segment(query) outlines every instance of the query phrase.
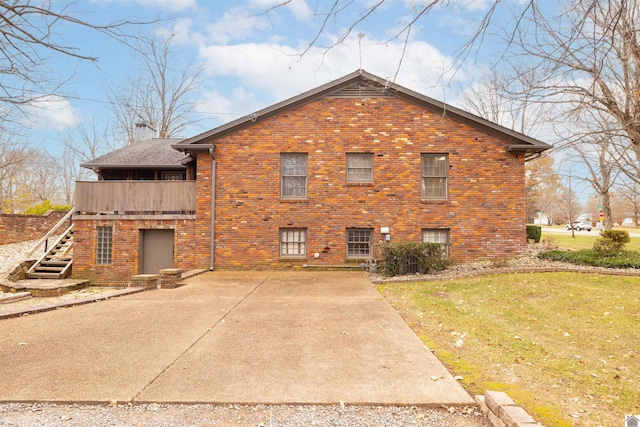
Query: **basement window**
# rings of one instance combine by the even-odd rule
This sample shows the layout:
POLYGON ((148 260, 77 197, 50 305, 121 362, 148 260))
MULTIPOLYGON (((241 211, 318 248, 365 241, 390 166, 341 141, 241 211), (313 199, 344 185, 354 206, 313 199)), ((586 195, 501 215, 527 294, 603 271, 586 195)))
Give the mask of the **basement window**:
POLYGON ((422 229, 422 241, 426 243, 438 243, 443 245, 444 252, 448 257, 449 253, 450 233, 449 229, 422 229))
POLYGON ((347 230, 347 258, 358 259, 364 259, 369 258, 372 254, 373 229, 364 229, 352 228, 347 230))
POLYGON ((290 229, 280 229, 280 256, 284 258, 293 257, 306 257, 306 238, 307 230, 303 228, 292 228, 290 229))
POLYGON ((112 242, 113 226, 98 226, 97 231, 96 264, 102 265, 111 264, 112 262, 112 242))

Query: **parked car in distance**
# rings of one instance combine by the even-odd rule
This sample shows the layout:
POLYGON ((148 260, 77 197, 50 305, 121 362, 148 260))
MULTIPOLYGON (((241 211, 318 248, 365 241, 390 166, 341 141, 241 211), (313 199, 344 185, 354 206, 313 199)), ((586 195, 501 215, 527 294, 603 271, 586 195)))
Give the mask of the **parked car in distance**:
POLYGON ((573 224, 573 228, 570 223, 565 226, 566 230, 571 230, 571 228, 575 229, 577 231, 584 230, 591 231, 592 229, 592 223, 588 221, 581 220, 579 221, 574 221, 573 224))

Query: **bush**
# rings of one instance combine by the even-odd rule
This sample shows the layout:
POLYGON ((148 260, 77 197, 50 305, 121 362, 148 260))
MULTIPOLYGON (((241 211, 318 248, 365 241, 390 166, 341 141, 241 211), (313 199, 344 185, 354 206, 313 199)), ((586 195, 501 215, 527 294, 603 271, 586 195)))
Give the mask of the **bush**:
POLYGON ((50 200, 45 200, 40 203, 30 208, 26 209, 24 213, 30 215, 42 215, 46 213, 51 210, 58 211, 63 211, 67 212, 73 208, 69 205, 64 205, 52 204, 50 200))
POLYGON ((534 240, 536 244, 540 242, 540 240, 542 232, 541 226, 529 225, 527 225, 526 228, 527 239, 530 240, 534 240))
POLYGON ((627 231, 623 230, 607 230, 602 232, 600 237, 594 242, 593 250, 602 257, 610 257, 622 251, 625 244, 630 243, 630 237, 627 231))
POLYGON ((379 271, 386 276, 393 276, 412 273, 429 274, 444 270, 448 266, 453 263, 447 258, 446 249, 446 245, 435 243, 401 242, 402 243, 390 244, 381 246, 381 264, 379 271))

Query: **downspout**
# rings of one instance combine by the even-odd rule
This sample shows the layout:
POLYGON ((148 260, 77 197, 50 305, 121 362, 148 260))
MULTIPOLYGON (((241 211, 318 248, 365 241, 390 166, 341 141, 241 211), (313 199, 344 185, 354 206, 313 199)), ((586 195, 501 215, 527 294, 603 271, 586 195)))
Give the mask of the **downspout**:
POLYGON ((211 157, 212 164, 211 165, 211 173, 212 177, 211 188, 211 216, 210 231, 211 235, 210 248, 210 263, 209 270, 213 272, 215 264, 214 262, 215 248, 215 214, 216 184, 216 161, 214 153, 215 147, 209 148, 209 153, 211 157))

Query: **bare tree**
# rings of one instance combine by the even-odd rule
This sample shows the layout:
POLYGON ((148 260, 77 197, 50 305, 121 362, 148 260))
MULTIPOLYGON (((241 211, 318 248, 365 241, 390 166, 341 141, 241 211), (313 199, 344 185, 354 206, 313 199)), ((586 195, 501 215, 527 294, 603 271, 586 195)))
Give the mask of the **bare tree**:
MULTIPOLYGON (((352 0, 334 0, 316 3, 315 16, 319 19, 319 23, 312 36, 298 55, 303 58, 312 48, 321 46, 325 55, 332 49, 346 41, 352 33, 357 32, 357 28, 368 20, 375 17, 385 20, 385 7, 391 3, 389 0, 375 0, 371 2, 356 2, 352 0), (332 37, 332 41, 327 47, 320 44, 326 29, 334 22, 340 22, 342 17, 351 13, 356 17, 342 27, 342 28, 336 37, 332 37)), ((459 6, 460 2, 456 0, 430 0, 413 4, 410 13, 406 14, 393 32, 382 44, 400 41, 406 47, 410 39, 412 31, 424 18, 440 9, 459 6)), ((477 26, 463 45, 459 48, 453 66, 459 65, 482 41, 492 24, 494 15, 504 3, 502 0, 492 0, 487 4, 487 9, 482 18, 477 22, 477 26)), ((519 8, 520 18, 515 23, 524 18, 535 1, 530 0, 511 6, 519 8)), ((293 0, 284 0, 261 12, 267 15, 290 4, 293 0)), ((398 63, 396 74, 400 69, 402 62, 402 57, 398 63)))
POLYGON ((570 0, 565 3, 556 16, 551 16, 532 2, 529 25, 520 25, 514 41, 518 48, 511 51, 519 57, 531 61, 544 77, 536 84, 539 101, 553 103, 562 114, 570 114, 573 118, 585 116, 585 111, 589 111, 588 117, 596 122, 582 120, 573 122, 569 133, 580 136, 572 138, 571 144, 601 142, 616 150, 616 156, 611 156, 630 178, 640 181, 640 105, 637 98, 640 93, 640 39, 636 36, 640 30, 640 0, 611 0, 604 2, 592 0, 570 0))
POLYGON ((538 102, 537 95, 534 91, 536 82, 541 78, 535 69, 529 69, 522 64, 511 68, 505 67, 499 72, 494 69, 487 75, 483 76, 478 82, 462 92, 462 98, 468 110, 490 121, 523 133, 530 135, 538 133, 546 123, 548 118, 550 105, 538 102))
POLYGON ((21 170, 29 157, 32 153, 31 149, 23 145, 14 145, 6 142, 0 144, 0 211, 12 213, 16 210, 15 196, 16 192, 16 182, 21 170))
POLYGON ((584 180, 591 186, 595 193, 604 215, 603 230, 611 230, 613 223, 611 196, 615 183, 622 171, 618 163, 614 144, 609 130, 616 125, 609 122, 609 116, 604 115, 598 109, 592 109, 585 105, 583 108, 572 111, 568 116, 570 123, 569 128, 571 132, 563 131, 566 137, 558 146, 570 155, 577 153, 582 165, 586 168, 588 175, 584 180))
POLYGON ((57 182, 51 177, 51 171, 55 170, 53 158, 46 151, 31 148, 23 144, 15 145, 4 144, 0 146, 0 196, 0 211, 11 213, 20 212, 32 205, 43 200, 55 200, 58 196, 58 189, 57 182))
POLYGON ((109 98, 113 106, 113 111, 116 123, 127 136, 129 141, 133 141, 133 133, 136 123, 141 122, 148 124, 156 130, 159 138, 169 138, 179 136, 188 126, 198 122, 193 116, 193 105, 188 96, 193 94, 202 81, 203 67, 199 64, 179 64, 172 46, 174 35, 172 28, 170 32, 152 37, 140 37, 136 43, 136 50, 141 68, 139 75, 127 85, 118 87, 114 86, 109 89, 109 98))
POLYGON ((582 207, 573 188, 575 177, 570 169, 566 178, 567 185, 562 188, 561 193, 560 204, 559 206, 567 221, 567 223, 571 225, 571 229, 572 237, 575 237, 575 231, 573 227, 573 223, 577 218, 582 207))
POLYGON ((64 147, 63 151, 55 158, 56 165, 54 169, 56 180, 67 204, 73 205, 73 197, 76 181, 85 180, 94 177, 94 173, 78 165, 121 147, 125 141, 119 140, 107 130, 111 127, 106 123, 103 132, 97 129, 93 121, 90 126, 85 126, 79 123, 71 130, 67 132, 61 141, 64 147))
POLYGON ((629 214, 632 216, 634 225, 638 227, 640 216, 640 184, 634 181, 622 183, 618 186, 618 190, 616 193, 621 200, 625 210, 625 215, 629 214))
POLYGON ((142 22, 124 20, 106 23, 93 22, 74 9, 77 1, 4 0, 0 2, 0 80, 0 104, 5 118, 4 125, 11 123, 20 114, 27 114, 24 107, 59 92, 72 76, 59 76, 53 72, 49 64, 51 59, 61 56, 73 60, 95 63, 99 58, 84 53, 66 42, 63 38, 61 28, 69 25, 99 33, 127 44, 131 44, 132 37, 126 32, 129 28, 142 22))
POLYGON ((549 222, 553 224, 560 214, 559 209, 562 199, 562 194, 564 190, 560 175, 553 169, 554 161, 552 157, 544 153, 540 158, 528 162, 525 174, 525 189, 527 197, 527 218, 530 220, 537 216, 538 211, 548 218, 549 222))

